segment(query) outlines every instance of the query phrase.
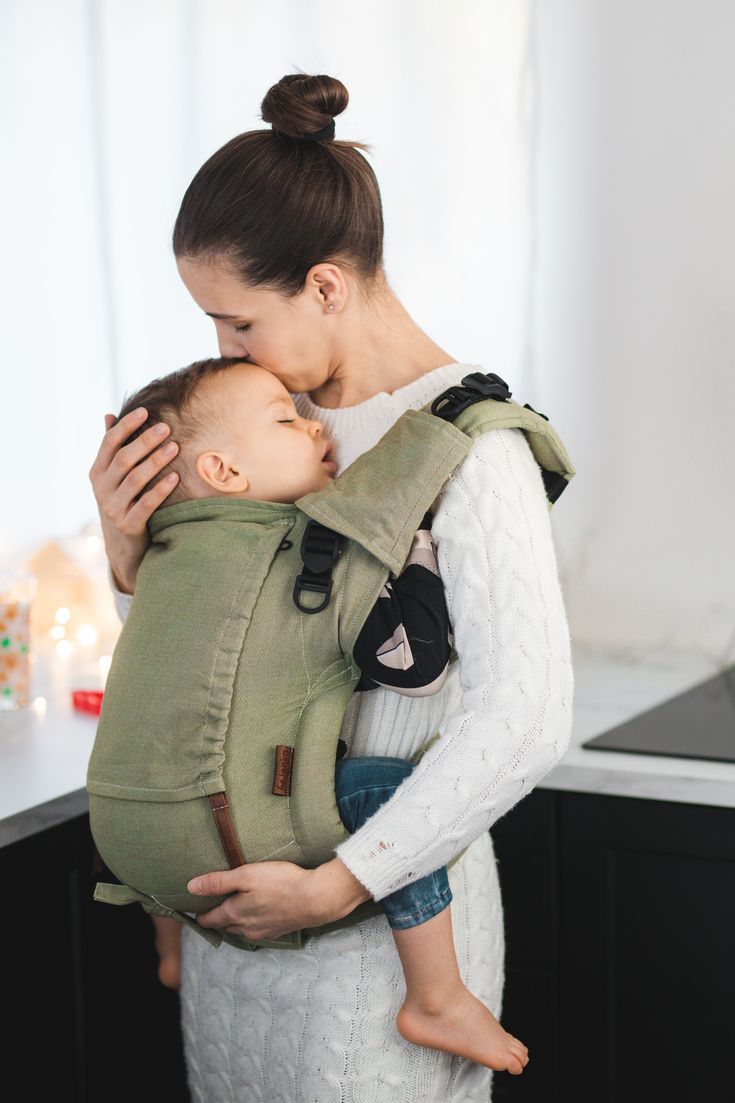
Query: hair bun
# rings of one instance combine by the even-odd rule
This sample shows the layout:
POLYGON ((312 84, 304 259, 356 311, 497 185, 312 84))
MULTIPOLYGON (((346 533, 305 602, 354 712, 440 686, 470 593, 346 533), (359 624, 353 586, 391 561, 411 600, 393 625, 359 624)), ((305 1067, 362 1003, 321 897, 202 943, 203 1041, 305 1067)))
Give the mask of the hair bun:
POLYGON ((312 138, 317 141, 330 140, 333 136, 334 117, 344 111, 349 101, 348 91, 340 80, 327 75, 292 74, 285 76, 269 89, 261 104, 261 117, 278 133, 294 138, 312 138))

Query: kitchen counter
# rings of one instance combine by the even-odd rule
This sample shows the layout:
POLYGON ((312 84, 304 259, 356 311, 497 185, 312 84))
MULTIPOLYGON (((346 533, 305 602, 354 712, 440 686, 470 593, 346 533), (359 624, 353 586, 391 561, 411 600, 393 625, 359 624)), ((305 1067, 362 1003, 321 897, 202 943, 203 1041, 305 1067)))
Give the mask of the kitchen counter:
POLYGON ((563 759, 540 783, 540 788, 649 799, 719 807, 735 807, 735 764, 710 760, 581 748, 581 743, 612 728, 709 679, 720 672, 720 667, 706 656, 682 653, 665 653, 639 661, 596 655, 579 650, 574 653, 575 687, 573 728, 571 744, 563 759))
MULTIPOLYGON (((735 764, 585 749, 580 744, 716 674, 717 668, 711 659, 691 654, 671 653, 636 661, 593 654, 578 648, 574 650, 575 690, 573 732, 570 748, 556 768, 540 783, 540 788, 613 795, 735 808, 735 764)), ((71 660, 39 655, 32 671, 32 707, 16 712, 0 712, 0 846, 7 845, 85 813, 87 805, 85 782, 87 763, 95 735, 97 718, 75 712, 71 704, 71 688, 94 688, 100 683, 71 660)))

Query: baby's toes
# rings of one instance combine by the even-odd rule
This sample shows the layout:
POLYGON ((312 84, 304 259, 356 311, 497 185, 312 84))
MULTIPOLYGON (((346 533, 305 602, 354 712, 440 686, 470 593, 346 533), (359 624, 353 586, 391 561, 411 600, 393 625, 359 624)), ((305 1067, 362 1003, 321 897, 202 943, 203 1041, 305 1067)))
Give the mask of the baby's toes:
POLYGON ((528 1062, 528 1049, 522 1042, 513 1036, 509 1036, 510 1040, 509 1047, 514 1054, 521 1060, 524 1065, 528 1062))
POLYGON ((509 1052, 506 1063, 506 1069, 510 1074, 517 1075, 523 1072, 523 1065, 520 1059, 511 1052, 509 1052))

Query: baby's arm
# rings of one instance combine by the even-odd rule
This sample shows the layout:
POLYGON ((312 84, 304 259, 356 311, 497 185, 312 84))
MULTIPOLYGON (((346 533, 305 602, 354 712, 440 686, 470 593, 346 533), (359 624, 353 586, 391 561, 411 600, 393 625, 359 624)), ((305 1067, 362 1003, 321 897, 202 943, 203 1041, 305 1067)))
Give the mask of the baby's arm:
POLYGON ((432 518, 428 512, 422 521, 401 574, 387 582, 358 636, 353 653, 355 661, 362 671, 362 677, 356 688, 361 691, 373 689, 380 685, 410 696, 423 696, 435 693, 445 681, 453 641, 443 588, 430 531, 432 518))

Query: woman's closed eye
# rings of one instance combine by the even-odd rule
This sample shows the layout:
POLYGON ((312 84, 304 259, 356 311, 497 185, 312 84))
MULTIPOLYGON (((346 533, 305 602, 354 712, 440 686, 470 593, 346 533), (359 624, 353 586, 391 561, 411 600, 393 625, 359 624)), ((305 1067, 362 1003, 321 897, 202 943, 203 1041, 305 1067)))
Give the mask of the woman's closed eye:
POLYGON ((246 323, 241 325, 235 326, 233 327, 235 331, 239 333, 246 332, 251 328, 251 323, 246 323))

